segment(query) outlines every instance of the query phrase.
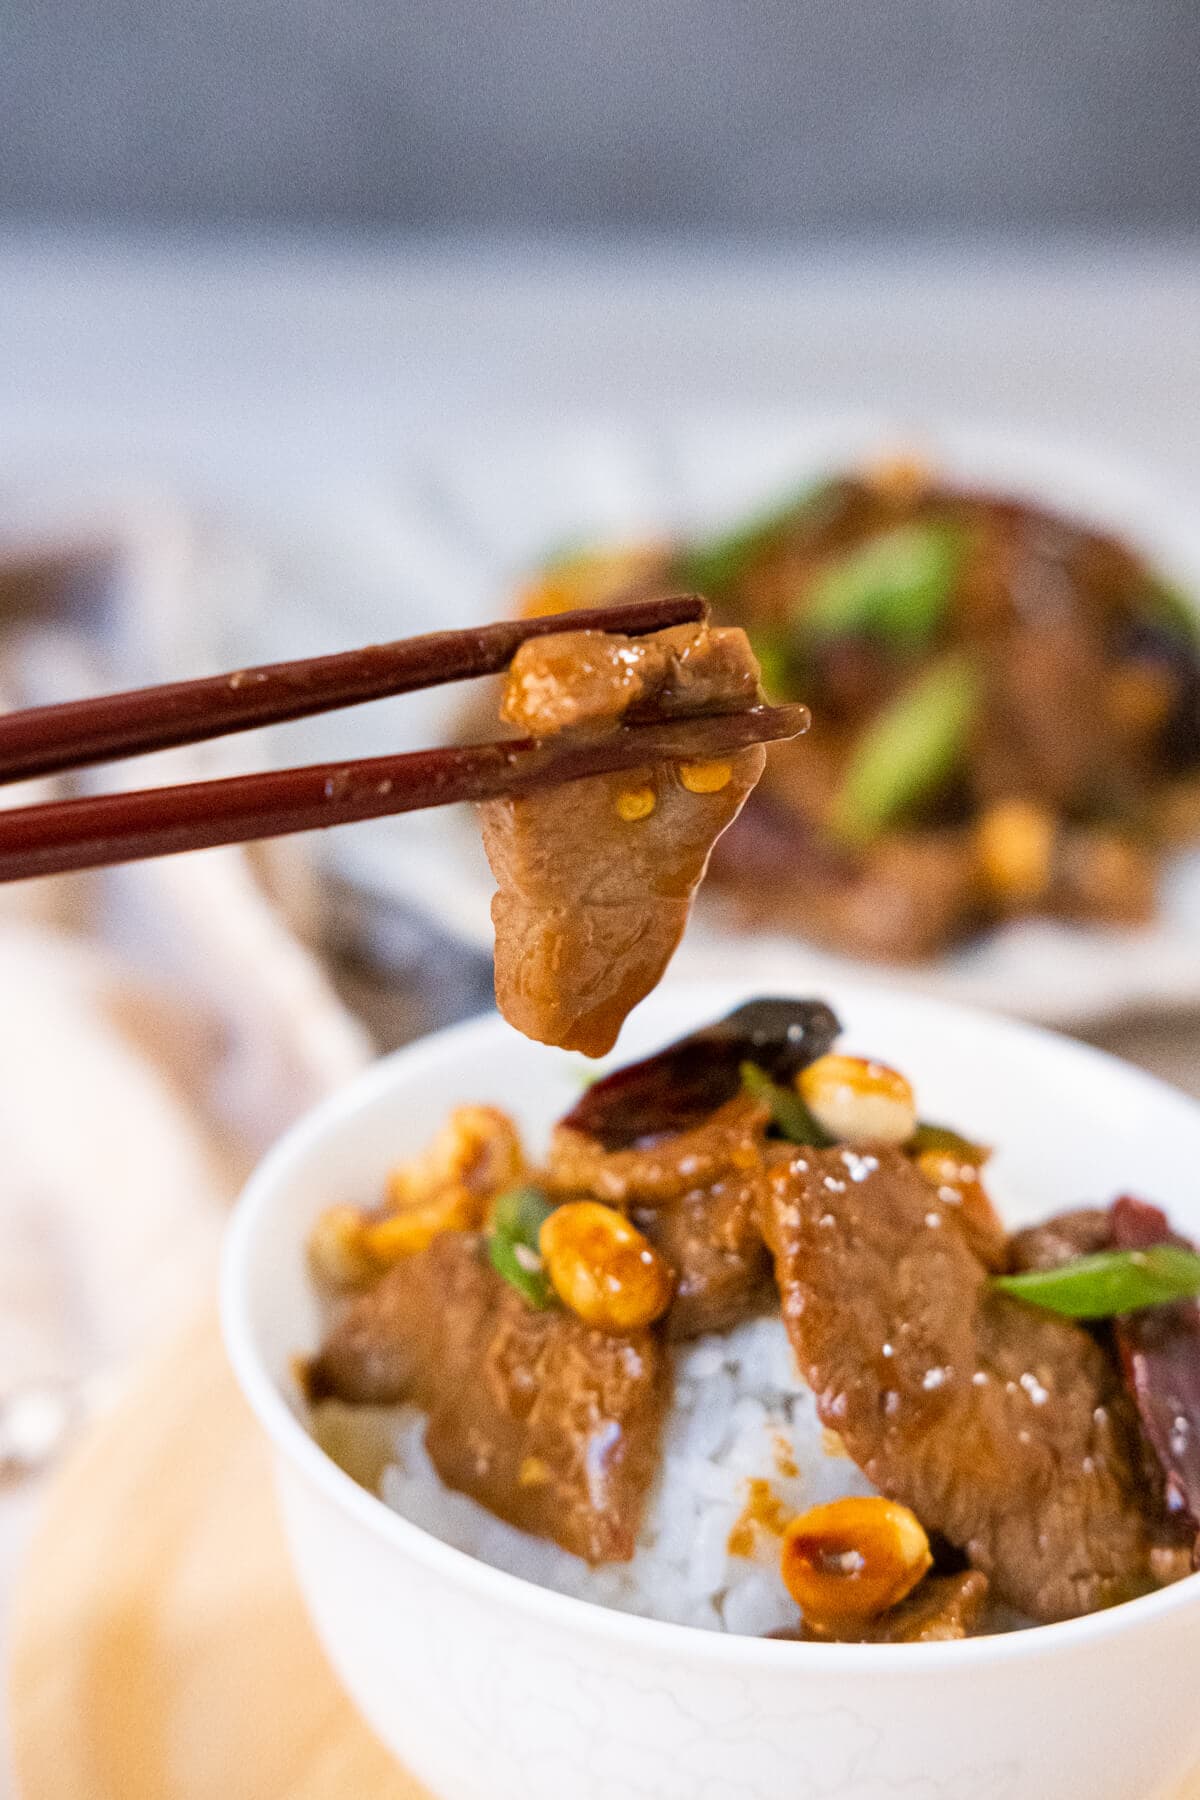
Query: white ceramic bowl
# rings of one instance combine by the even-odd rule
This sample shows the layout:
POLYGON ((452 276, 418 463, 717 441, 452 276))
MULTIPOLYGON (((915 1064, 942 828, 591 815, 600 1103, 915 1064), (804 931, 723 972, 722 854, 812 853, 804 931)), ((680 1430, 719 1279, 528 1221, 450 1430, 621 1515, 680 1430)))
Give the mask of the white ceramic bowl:
MULTIPOLYGON (((580 1060, 527 1042, 492 1017, 430 1038, 381 1063, 294 1129, 251 1179, 230 1232, 223 1276, 223 1317, 229 1351, 244 1391, 274 1447, 284 1517, 300 1582, 330 1660, 376 1732, 442 1800, 1079 1800, 1144 1800, 1168 1794, 1200 1755, 1200 1577, 1093 1618, 969 1643, 891 1647, 822 1646, 721 1636, 618 1614, 538 1588, 476 1562, 393 1514, 323 1456, 299 1419, 288 1359, 314 1346, 319 1323, 302 1253, 307 1226, 326 1203, 375 1195, 385 1167, 418 1146, 453 1103, 480 1099, 512 1110, 536 1144, 577 1095, 580 1060)), ((926 999, 846 984, 829 995, 846 1024, 845 1044, 900 1065, 914 1079, 923 1111, 997 1145, 993 1189, 1013 1222, 1128 1190, 1161 1200, 1185 1229, 1200 1235, 1200 1107, 1142 1074, 1065 1039, 926 999)), ((621 1060, 642 1054, 750 996, 742 983, 662 991, 641 1007, 623 1034, 621 1060)))

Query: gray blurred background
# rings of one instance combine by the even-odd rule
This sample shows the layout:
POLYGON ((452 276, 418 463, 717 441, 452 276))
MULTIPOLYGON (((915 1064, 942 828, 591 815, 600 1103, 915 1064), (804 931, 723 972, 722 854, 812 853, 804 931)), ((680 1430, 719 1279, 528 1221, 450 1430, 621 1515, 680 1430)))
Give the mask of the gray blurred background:
POLYGON ((657 0, 237 0, 0 0, 0 211, 15 220, 376 227, 751 231, 785 237, 846 232, 1178 227, 1200 224, 1200 7, 1195 0, 657 0))

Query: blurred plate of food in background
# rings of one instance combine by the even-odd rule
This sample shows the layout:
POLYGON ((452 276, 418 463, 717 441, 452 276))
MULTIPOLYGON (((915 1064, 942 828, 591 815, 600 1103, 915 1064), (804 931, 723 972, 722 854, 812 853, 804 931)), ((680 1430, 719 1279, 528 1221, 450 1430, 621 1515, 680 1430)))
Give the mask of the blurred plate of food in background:
MULTIPOLYGON (((681 965, 696 971, 737 950, 815 981, 867 959, 910 984, 1069 1026, 1131 1009, 1200 1005, 1200 647, 1200 532, 1163 486, 1087 451, 995 432, 865 417, 810 423, 742 417, 648 429, 601 424, 482 431, 472 441, 431 445, 360 505, 361 536, 351 576, 343 560, 290 550, 288 649, 348 626, 350 584, 361 634, 380 636, 683 587, 708 593, 717 617, 751 631, 772 698, 808 700, 817 720, 811 736, 771 756, 765 781, 719 849, 681 965)), ((361 892, 428 917, 480 952, 489 945, 491 882, 468 820, 435 814, 337 833, 325 853, 361 892)), ((440 691, 304 728, 313 755, 361 754, 493 731, 491 697, 440 691)))

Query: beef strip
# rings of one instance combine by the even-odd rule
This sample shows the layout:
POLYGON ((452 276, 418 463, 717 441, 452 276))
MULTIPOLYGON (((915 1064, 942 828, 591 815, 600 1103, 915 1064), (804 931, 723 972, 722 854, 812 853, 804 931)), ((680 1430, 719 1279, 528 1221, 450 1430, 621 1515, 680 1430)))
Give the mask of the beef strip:
POLYGON ((906 1599, 876 1618, 864 1620, 844 1620, 829 1629, 817 1629, 804 1622, 798 1629, 775 1632, 774 1637, 813 1642, 844 1642, 880 1644, 958 1641, 976 1633, 988 1598, 989 1582, 983 1574, 975 1570, 956 1574, 927 1576, 906 1599))
MULTIPOLYGON (((1165 1478, 1168 1505, 1187 1525, 1192 1541, 1193 1566, 1200 1568, 1200 1464, 1200 1302, 1183 1301, 1122 1316, 1115 1323, 1115 1336, 1125 1378, 1137 1406, 1142 1428, 1165 1478)), ((1111 1207, 1112 1243, 1118 1249, 1142 1249, 1166 1242, 1193 1248, 1173 1232, 1162 1210, 1124 1196, 1111 1207)))
MULTIPOLYGON (((1091 1327, 1095 1334, 1118 1358, 1142 1427, 1149 1481, 1164 1481, 1166 1503, 1180 1534, 1177 1544, 1165 1544, 1158 1563, 1166 1571, 1186 1553, 1200 1566, 1200 1539, 1195 1535, 1200 1521, 1200 1304, 1185 1302, 1152 1308, 1091 1327)), ((1104 1250, 1145 1248, 1162 1243, 1193 1247, 1173 1232, 1163 1210, 1125 1195, 1108 1209, 1089 1208, 1063 1213, 1014 1235, 1009 1246, 1009 1268, 1049 1270, 1104 1250)))
POLYGON ((353 1301, 333 1327, 307 1374, 310 1397, 379 1404, 409 1401, 429 1412, 426 1447, 441 1479, 511 1524, 595 1563, 631 1559, 648 1494, 657 1471, 662 1426, 670 1400, 669 1355, 650 1330, 621 1336, 595 1331, 564 1310, 534 1311, 485 1261, 481 1239, 469 1233, 443 1233, 427 1250, 402 1260, 371 1290, 353 1301))
MULTIPOLYGON (((1070 608, 1069 596, 1057 617, 1050 602, 1045 603, 1048 616, 1012 632, 1005 640, 1004 653, 989 660, 988 716, 975 768, 975 779, 986 798, 1021 794, 1061 808, 1087 801, 1090 786, 1114 751, 1103 708, 1107 663, 1101 633, 1070 608)), ((1032 604, 1043 605, 1041 591, 1032 604)))
POLYGON ((1155 1553, 1163 1525, 1160 1495, 1146 1482, 1137 1422, 1115 1365, 1084 1328, 998 1293, 953 1217, 907 1160, 897 1152, 862 1153, 839 1149, 776 1152, 767 1174, 763 1227, 774 1257, 785 1321, 802 1371, 816 1395, 819 1413, 872 1482, 962 1549, 989 1578, 997 1597, 1040 1622, 1078 1616, 1146 1591, 1157 1584, 1155 1553))
POLYGON ((700 1125, 636 1148, 608 1151, 594 1138, 563 1123, 553 1133, 546 1178, 557 1192, 585 1193, 624 1210, 674 1268, 678 1283, 666 1326, 672 1339, 686 1339, 711 1331, 725 1331, 760 1310, 772 1299, 769 1256, 764 1246, 759 1219, 762 1148, 769 1116, 766 1107, 745 1095, 728 1101, 700 1125))
MULTIPOLYGON (((597 1056, 610 1049, 629 1010, 655 986, 678 944, 715 840, 736 816, 762 772, 766 752, 758 744, 728 757, 729 779, 715 791, 691 791, 674 765, 621 771, 485 804, 481 809, 484 844, 499 889, 493 901, 497 1001, 506 1018, 529 1037, 597 1056), (653 798, 652 811, 631 820, 618 813, 620 797, 641 791, 653 798)), ((511 724, 542 739, 566 730, 602 732, 649 712, 673 716, 747 708, 761 700, 756 664, 743 631, 695 625, 675 628, 637 639, 586 631, 532 639, 519 649, 509 672, 501 714, 511 724)))
POLYGON ((784 518, 736 545, 737 579, 712 588, 723 618, 744 624, 769 653, 776 698, 805 698, 816 718, 801 747, 773 752, 765 778, 714 853, 710 879, 739 923, 781 927, 873 959, 916 960, 1016 913, 1040 912, 1076 921, 1133 924, 1151 917, 1159 884, 1162 812, 1194 840, 1197 826, 1184 802, 1178 814, 1164 776, 1196 767, 1200 746, 1200 667, 1193 633, 1156 572, 1126 546, 1057 515, 992 494, 905 481, 891 491, 867 480, 830 484, 837 497, 830 514, 784 518), (847 768, 867 728, 911 674, 911 665, 887 632, 862 621, 817 643, 801 643, 806 604, 837 559, 897 527, 957 527, 963 552, 943 619, 923 655, 959 648, 979 664, 985 689, 966 757, 882 839, 849 856, 828 827, 847 768), (1040 805, 1058 828, 1047 875, 1024 892, 1004 893, 980 869, 975 828, 985 809, 1018 798, 1040 805))
POLYGON ((968 836, 960 830, 924 829, 892 833, 859 854, 849 855, 829 841, 814 824, 758 793, 714 850, 712 879, 736 921, 748 928, 786 927, 815 941, 881 961, 914 961, 932 954, 979 922, 981 915, 975 859, 968 836))
POLYGON ((1011 1272, 1052 1270, 1079 1258, 1111 1247, 1111 1222, 1107 1209, 1081 1208, 1057 1215, 1035 1226, 1022 1229, 1011 1236, 1008 1245, 1007 1265, 1011 1272))

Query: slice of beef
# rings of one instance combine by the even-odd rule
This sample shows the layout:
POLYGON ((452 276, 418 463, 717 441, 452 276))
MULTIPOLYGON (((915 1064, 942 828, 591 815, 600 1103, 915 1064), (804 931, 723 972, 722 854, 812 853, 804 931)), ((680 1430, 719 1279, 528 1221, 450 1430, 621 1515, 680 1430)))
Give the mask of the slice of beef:
POLYGON ((774 1302, 770 1258, 763 1243, 759 1221, 759 1181, 731 1173, 705 1189, 688 1191, 677 1203, 651 1208, 633 1205, 629 1216, 677 1272, 677 1286, 667 1320, 668 1337, 679 1342, 712 1332, 724 1332, 769 1308, 774 1302))
POLYGON ((818 1630, 805 1623, 797 1629, 772 1634, 777 1637, 810 1642, 844 1642, 881 1644, 955 1641, 975 1634, 980 1624, 988 1598, 989 1582, 981 1572, 975 1570, 948 1575, 929 1575, 906 1599, 877 1618, 857 1621, 845 1620, 829 1630, 818 1630))
POLYGON ((921 828, 890 834, 858 855, 848 856, 798 816, 789 816, 772 795, 760 799, 757 791, 714 855, 713 878, 728 897, 731 912, 748 929, 783 925, 814 941, 877 961, 909 962, 922 960, 973 929, 982 919, 976 857, 970 832, 960 828, 921 828))
POLYGON ((349 1301, 337 1315, 318 1352, 305 1371, 304 1384, 308 1399, 317 1402, 332 1397, 351 1404, 383 1406, 410 1401, 428 1410, 435 1404, 442 1370, 465 1371, 481 1351, 480 1342, 498 1298, 496 1277, 481 1255, 481 1241, 473 1235, 447 1232, 435 1238, 427 1250, 404 1258, 370 1288, 349 1301))
MULTIPOLYGON (((726 758, 727 778, 716 788, 712 764, 699 779, 670 764, 597 776, 482 806, 484 846, 499 887, 493 902, 497 1001, 505 1017, 528 1037, 597 1056, 610 1049, 629 1010, 655 986, 679 942, 714 842, 736 816, 762 772, 766 752, 758 744, 726 758)), ((531 639, 519 649, 510 671, 501 713, 510 723, 545 739, 565 730, 603 732, 648 712, 671 716, 742 709, 759 703, 758 669, 743 631, 683 626, 636 639, 592 631, 531 639)))
POLYGON ((633 1554, 648 1494, 657 1470, 662 1427, 670 1400, 669 1353, 649 1330, 621 1336, 595 1331, 565 1310, 535 1311, 486 1263, 482 1241, 473 1234, 444 1233, 427 1250, 400 1261, 376 1287, 349 1304, 307 1372, 310 1396, 379 1404, 409 1401, 429 1412, 426 1446, 441 1479, 523 1531, 548 1538, 593 1563, 628 1560, 633 1554))
POLYGON ((962 1549, 989 1578, 997 1598, 1039 1621, 1076 1617, 1155 1587, 1155 1552, 1163 1522, 1160 1497, 1145 1480, 1138 1426, 1117 1367, 1085 1329, 997 1292, 949 1210, 900 1152, 864 1154, 837 1148, 777 1153, 768 1172, 764 1228, 774 1254, 785 1320, 802 1372, 816 1393, 820 1415, 872 1482, 962 1549))
POLYGON ((1107 1209, 1081 1208, 1056 1215, 1037 1225, 1020 1230, 1011 1236, 1008 1244, 1007 1265, 1010 1272, 1045 1271, 1056 1269, 1066 1263, 1111 1247, 1111 1220, 1107 1209))
MULTIPOLYGON (((1166 1504, 1181 1534, 1177 1545, 1165 1544, 1160 1561, 1164 1570, 1179 1562, 1181 1548, 1200 1565, 1200 1318, 1200 1304, 1181 1301, 1093 1325, 1093 1333, 1119 1357, 1127 1387, 1136 1407, 1144 1438, 1149 1479, 1164 1481, 1166 1504)), ((1015 1235, 1009 1245, 1009 1262, 1011 1269, 1052 1269, 1107 1249, 1139 1249, 1165 1243, 1193 1247, 1172 1230, 1166 1214, 1160 1208, 1124 1195, 1108 1209, 1082 1209, 1061 1214, 1015 1235)))
MULTIPOLYGON (((1200 1411, 1200 1302, 1183 1301, 1122 1316, 1115 1323, 1115 1336, 1126 1380, 1136 1403, 1143 1430, 1163 1472, 1169 1508, 1187 1522, 1193 1541, 1193 1565, 1200 1567, 1200 1411)), ((1130 1197, 1121 1197, 1111 1208, 1112 1243, 1118 1249, 1143 1249, 1167 1242, 1192 1248, 1172 1231, 1166 1215, 1159 1209, 1130 1197)))
POLYGON ((719 1108, 701 1124, 637 1148, 606 1152, 596 1139, 564 1123, 555 1130, 550 1147, 547 1178, 555 1192, 591 1195, 626 1212, 672 1265, 677 1277, 675 1297, 667 1319, 668 1334, 676 1340, 729 1329, 772 1301, 771 1268, 760 1225, 761 1156, 768 1120, 767 1107, 743 1094, 719 1108))

